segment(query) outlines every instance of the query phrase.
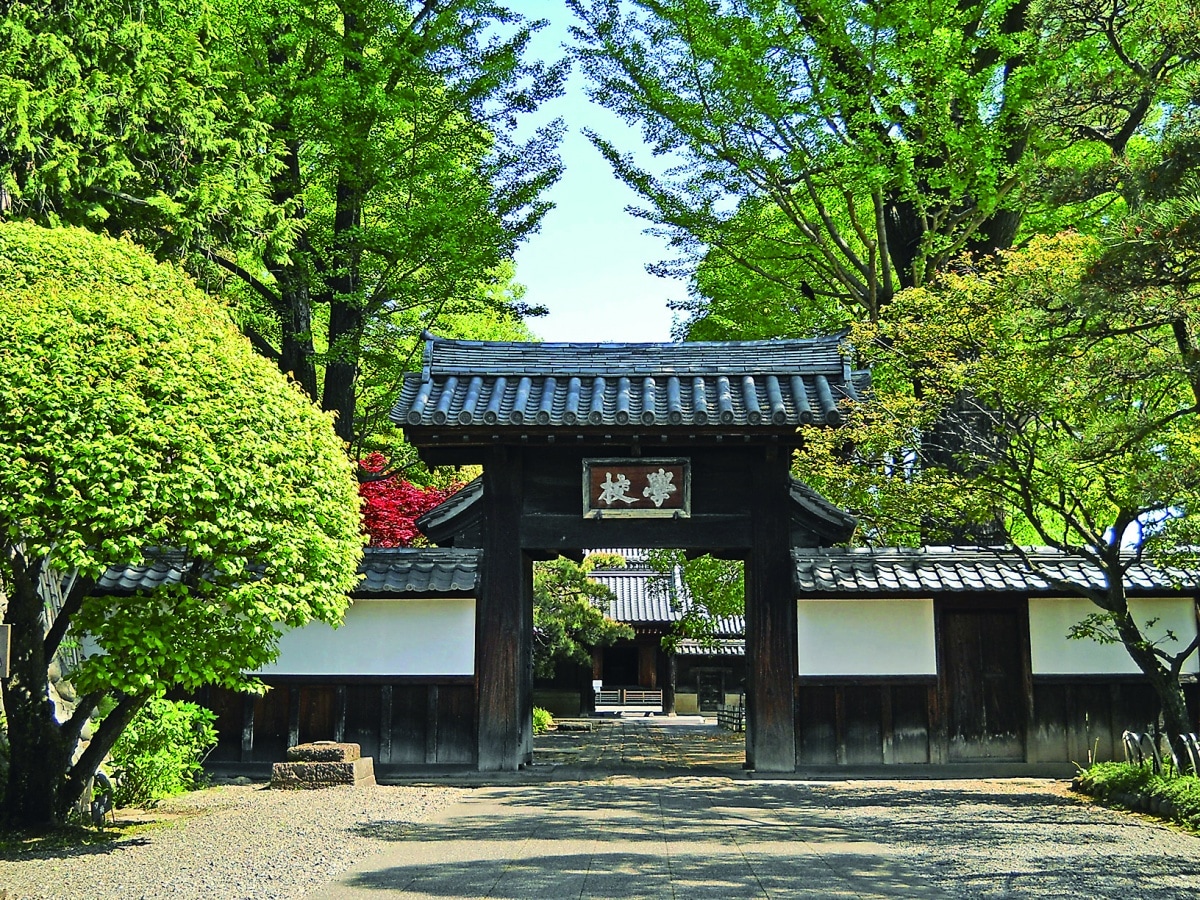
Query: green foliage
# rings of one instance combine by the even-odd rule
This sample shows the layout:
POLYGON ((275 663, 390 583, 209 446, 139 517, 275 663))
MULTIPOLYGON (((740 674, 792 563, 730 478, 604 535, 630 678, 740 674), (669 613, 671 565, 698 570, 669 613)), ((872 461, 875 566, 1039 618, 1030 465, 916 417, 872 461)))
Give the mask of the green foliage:
POLYGON ((652 581, 651 589, 671 596, 673 606, 683 614, 675 624, 675 633, 664 638, 664 644, 671 647, 684 637, 703 641, 715 639, 717 625, 721 619, 745 614, 745 591, 744 564, 738 560, 717 559, 707 554, 690 559, 684 550, 657 549, 647 552, 647 563, 657 574, 652 581))
POLYGON ((316 620, 339 623, 362 551, 357 486, 350 463, 326 416, 249 347, 221 306, 173 266, 159 264, 136 246, 75 230, 0 223, 0 434, 0 581, 9 601, 4 620, 13 626, 13 676, 3 684, 13 758, 7 799, 10 817, 47 822, 69 807, 64 778, 77 790, 144 699, 171 687, 190 691, 208 683, 243 689, 257 684, 247 674, 275 658, 279 630, 316 620), (82 719, 61 727, 49 720, 41 599, 34 593, 38 574, 51 564, 61 571, 78 570, 79 579, 58 620, 93 649, 73 677, 86 710, 112 696, 117 705, 70 774, 47 764, 47 759, 69 760, 82 719), (109 597, 87 590, 107 568, 164 561, 181 569, 182 579, 137 596, 109 597))
POLYGON ((86 0, 78 3, 4 3, 0 10, 0 217, 31 218, 42 224, 71 224, 135 235, 141 241, 170 253, 191 245, 218 226, 247 232, 273 228, 265 180, 277 165, 273 136, 267 134, 246 97, 226 91, 226 76, 205 45, 236 39, 222 1, 210 0, 180 4, 163 0, 144 0, 135 6, 112 0, 86 0))
POLYGON ((1103 800, 1114 802, 1121 795, 1140 797, 1171 805, 1169 817, 1193 830, 1200 830, 1200 778, 1195 775, 1177 775, 1170 773, 1156 773, 1148 766, 1135 766, 1128 763, 1106 762, 1094 764, 1078 775, 1077 782, 1081 791, 1103 800))
POLYGON ((604 605, 614 598, 610 590, 587 577, 594 565, 611 561, 607 556, 588 557, 582 566, 562 557, 552 561, 534 564, 534 672, 536 677, 553 678, 557 663, 569 661, 577 665, 590 665, 592 648, 610 645, 621 638, 632 638, 634 634, 631 626, 608 619, 602 610, 604 605))
POLYGON ((442 315, 517 320, 530 312, 511 283, 512 253, 550 207, 541 196, 561 172, 554 152, 562 127, 554 121, 515 137, 517 120, 560 92, 567 68, 527 59, 530 37, 537 27, 489 0, 457 0, 440 4, 361 0, 329 0, 299 5, 281 0, 202 0, 195 2, 85 0, 75 3, 0 3, 0 218, 30 218, 43 225, 71 224, 131 237, 163 258, 184 259, 209 289, 225 291, 253 345, 337 417, 336 425, 346 442, 392 431, 385 414, 398 370, 411 363, 423 327, 438 328, 442 315))
MULTIPOLYGON (((1195 73, 1200 50, 1194 38, 1194 4, 1190 0, 1002 3, 911 0, 869 5, 845 0, 808 0, 804 3, 569 0, 578 20, 579 58, 593 82, 593 98, 641 128, 645 145, 674 164, 659 176, 611 138, 592 134, 592 140, 645 203, 642 216, 668 233, 681 259, 660 269, 694 276, 694 300, 686 306, 697 337, 755 337, 775 319, 779 335, 810 325, 824 328, 839 315, 876 320, 898 290, 924 285, 966 249, 984 253, 1008 247, 1023 235, 1022 215, 1032 204, 1040 227, 1056 231, 1066 224, 1053 215, 1063 204, 1042 201, 1049 181, 1087 181, 1042 173, 1043 160, 1073 170, 1097 158, 1123 154, 1136 137, 1149 135, 1195 73), (748 288, 744 302, 736 300, 739 282, 748 288), (767 286, 774 287, 774 302, 762 302, 767 286)), ((1097 216, 1101 206, 1093 189, 1073 208, 1076 216, 1097 216)), ((1105 181, 1111 196, 1121 185, 1105 181)))
POLYGON ((214 246, 206 259, 231 280, 243 325, 261 348, 328 410, 338 412, 337 428, 358 457, 379 446, 376 433, 392 431, 386 418, 399 372, 418 364, 422 328, 441 328, 442 317, 483 314, 492 319, 519 319, 527 310, 509 284, 512 253, 550 207, 541 196, 562 171, 553 152, 562 127, 556 122, 531 130, 524 142, 513 139, 517 120, 560 92, 565 68, 526 59, 530 36, 539 27, 486 0, 430 4, 393 3, 388 0, 342 0, 298 6, 281 0, 229 5, 245 39, 214 44, 212 51, 231 73, 228 94, 249 96, 281 149, 280 166, 269 179, 274 203, 291 228, 255 246, 214 246))
POLYGON ((136 563, 160 546, 180 552, 186 569, 184 584, 162 586, 153 597, 89 598, 73 623, 104 652, 90 656, 74 679, 79 689, 138 693, 158 684, 193 689, 207 683, 246 686, 242 673, 265 664, 274 656, 275 625, 294 627, 312 620, 340 621, 360 553, 357 491, 351 467, 324 416, 249 349, 224 311, 173 267, 158 264, 133 246, 72 230, 8 224, 0 227, 0 403, 7 412, 0 426, 0 538, 8 548, 21 543, 28 558, 52 557, 57 567, 93 578, 112 565, 136 563))
POLYGON ((897 299, 886 324, 857 328, 851 338, 873 365, 874 399, 850 412, 850 430, 834 436, 812 433, 801 463, 804 476, 861 514, 874 541, 905 544, 918 539, 927 516, 980 520, 1003 508, 1032 528, 1041 543, 1065 548, 1118 546, 1127 529, 1139 529, 1138 546, 1156 547, 1195 531, 1196 475, 1200 461, 1196 427, 1195 369, 1176 340, 1178 332, 1194 333, 1200 321, 1194 309, 1168 318, 1146 304, 1115 310, 1109 301, 1103 318, 1093 316, 1093 298, 1082 281, 1101 249, 1094 240, 1071 234, 1038 240, 990 265, 970 262, 926 288, 904 292, 897 299), (949 413, 971 421, 973 438, 947 450, 967 465, 955 472, 928 458, 930 425, 949 413), (1150 522, 1168 515, 1155 531, 1150 522))
POLYGON ((552 714, 547 710, 543 708, 534 706, 533 711, 533 732, 535 735, 545 733, 554 727, 554 720, 552 714))
POLYGON ((117 806, 142 805, 194 789, 202 772, 202 760, 217 742, 214 713, 193 703, 172 701, 159 697, 150 700, 124 730, 111 751, 110 766, 116 781, 114 801, 117 806))

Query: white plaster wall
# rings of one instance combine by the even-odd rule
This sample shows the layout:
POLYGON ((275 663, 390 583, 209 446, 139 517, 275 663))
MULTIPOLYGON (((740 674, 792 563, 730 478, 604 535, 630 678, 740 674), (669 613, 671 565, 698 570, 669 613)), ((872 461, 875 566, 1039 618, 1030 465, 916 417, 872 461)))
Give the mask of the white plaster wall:
POLYGON ((468 675, 474 674, 475 600, 455 599, 410 599, 358 600, 351 604, 341 628, 335 629, 317 622, 285 633, 280 637, 280 654, 275 663, 260 670, 259 675, 468 675))
POLYGON ((798 600, 798 647, 799 675, 936 675, 936 654, 932 600, 839 600, 798 600))
MULTIPOLYGON (((1081 621, 1090 613, 1100 611, 1090 601, 1079 597, 1063 598, 1030 598, 1030 635, 1032 672, 1036 674, 1135 674, 1139 671, 1122 644, 1103 645, 1091 640, 1069 640, 1066 636, 1070 627, 1081 621)), ((1146 636, 1156 639, 1165 635, 1166 630, 1174 631, 1178 641, 1164 643, 1161 647, 1169 652, 1178 652, 1197 635, 1197 628, 1194 604, 1190 598, 1137 598, 1130 600, 1130 610, 1138 625, 1144 630, 1147 621, 1157 618, 1158 622, 1146 636)), ((1194 655, 1186 671, 1198 672, 1200 664, 1194 655)))

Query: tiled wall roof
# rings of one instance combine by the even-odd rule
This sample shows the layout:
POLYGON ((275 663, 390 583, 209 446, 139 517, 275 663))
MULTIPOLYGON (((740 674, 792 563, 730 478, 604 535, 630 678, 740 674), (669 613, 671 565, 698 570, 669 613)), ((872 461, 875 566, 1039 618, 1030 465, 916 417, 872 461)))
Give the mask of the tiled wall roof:
MULTIPOLYGON (((364 558, 358 570, 363 578, 354 594, 359 595, 394 595, 408 593, 432 594, 475 591, 480 551, 439 548, 401 549, 368 547, 364 549, 364 558)), ((108 570, 98 581, 98 590, 124 593, 152 590, 165 583, 178 583, 181 577, 182 556, 177 553, 165 553, 160 558, 135 566, 115 567, 108 570)))
MULTIPOLYGON (((882 548, 794 550, 794 587, 799 594, 836 592, 856 595, 926 592, 995 592, 1006 591, 1043 593, 1067 590, 1070 585, 1101 590, 1105 583, 1099 571, 1091 564, 1047 548, 1031 548, 1025 552, 1033 566, 1027 565, 1015 551, 1002 549, 933 547, 920 549, 882 548)), ((1195 590, 1200 586, 1200 572, 1136 564, 1126 574, 1126 588, 1135 592, 1195 590)))

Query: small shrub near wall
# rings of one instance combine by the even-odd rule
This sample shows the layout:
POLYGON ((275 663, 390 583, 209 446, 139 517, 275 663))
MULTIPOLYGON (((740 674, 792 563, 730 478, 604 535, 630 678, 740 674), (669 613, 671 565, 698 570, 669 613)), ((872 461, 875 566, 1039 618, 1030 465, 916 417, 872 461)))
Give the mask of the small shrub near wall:
POLYGON ((1150 767, 1117 762, 1096 763, 1078 775, 1073 786, 1082 792, 1108 803, 1175 821, 1195 831, 1200 831, 1200 778, 1195 775, 1175 775, 1168 773, 1154 773, 1150 767))
POLYGON ((533 712, 533 730, 534 734, 541 734, 551 729, 554 725, 554 719, 550 712, 540 707, 534 707, 533 712))
POLYGON ((153 698, 143 707, 123 733, 111 752, 110 768, 116 780, 115 803, 120 806, 145 804, 194 789, 202 772, 201 762, 217 742, 214 712, 192 703, 153 698))

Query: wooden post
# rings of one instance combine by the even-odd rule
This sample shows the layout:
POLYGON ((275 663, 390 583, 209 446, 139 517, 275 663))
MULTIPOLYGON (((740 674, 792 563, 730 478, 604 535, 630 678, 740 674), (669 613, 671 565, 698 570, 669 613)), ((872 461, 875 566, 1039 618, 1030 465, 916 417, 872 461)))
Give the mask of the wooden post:
POLYGON ((243 700, 243 718, 240 756, 240 762, 250 762, 253 758, 253 750, 256 696, 250 694, 242 694, 243 700))
POLYGON ((665 715, 672 716, 676 715, 677 658, 675 652, 667 652, 667 676, 663 694, 663 711, 665 715))
POLYGON ((746 755, 748 768, 761 772, 795 772, 796 764, 795 688, 797 677, 797 612, 793 588, 788 507, 790 454, 778 448, 769 448, 761 465, 752 467, 752 511, 751 548, 746 568, 746 634, 748 662, 746 755))
POLYGON ((532 565, 520 547, 522 456, 519 448, 493 447, 485 462, 483 476, 483 558, 476 607, 476 651, 475 672, 478 755, 477 764, 480 771, 515 770, 532 759, 532 565))
POLYGON ((378 762, 382 764, 391 763, 392 745, 392 732, 393 716, 392 712, 393 688, 391 684, 381 686, 380 691, 379 757, 378 762))
POLYGON ((293 685, 288 688, 288 748, 299 745, 300 700, 301 692, 297 686, 293 685))

